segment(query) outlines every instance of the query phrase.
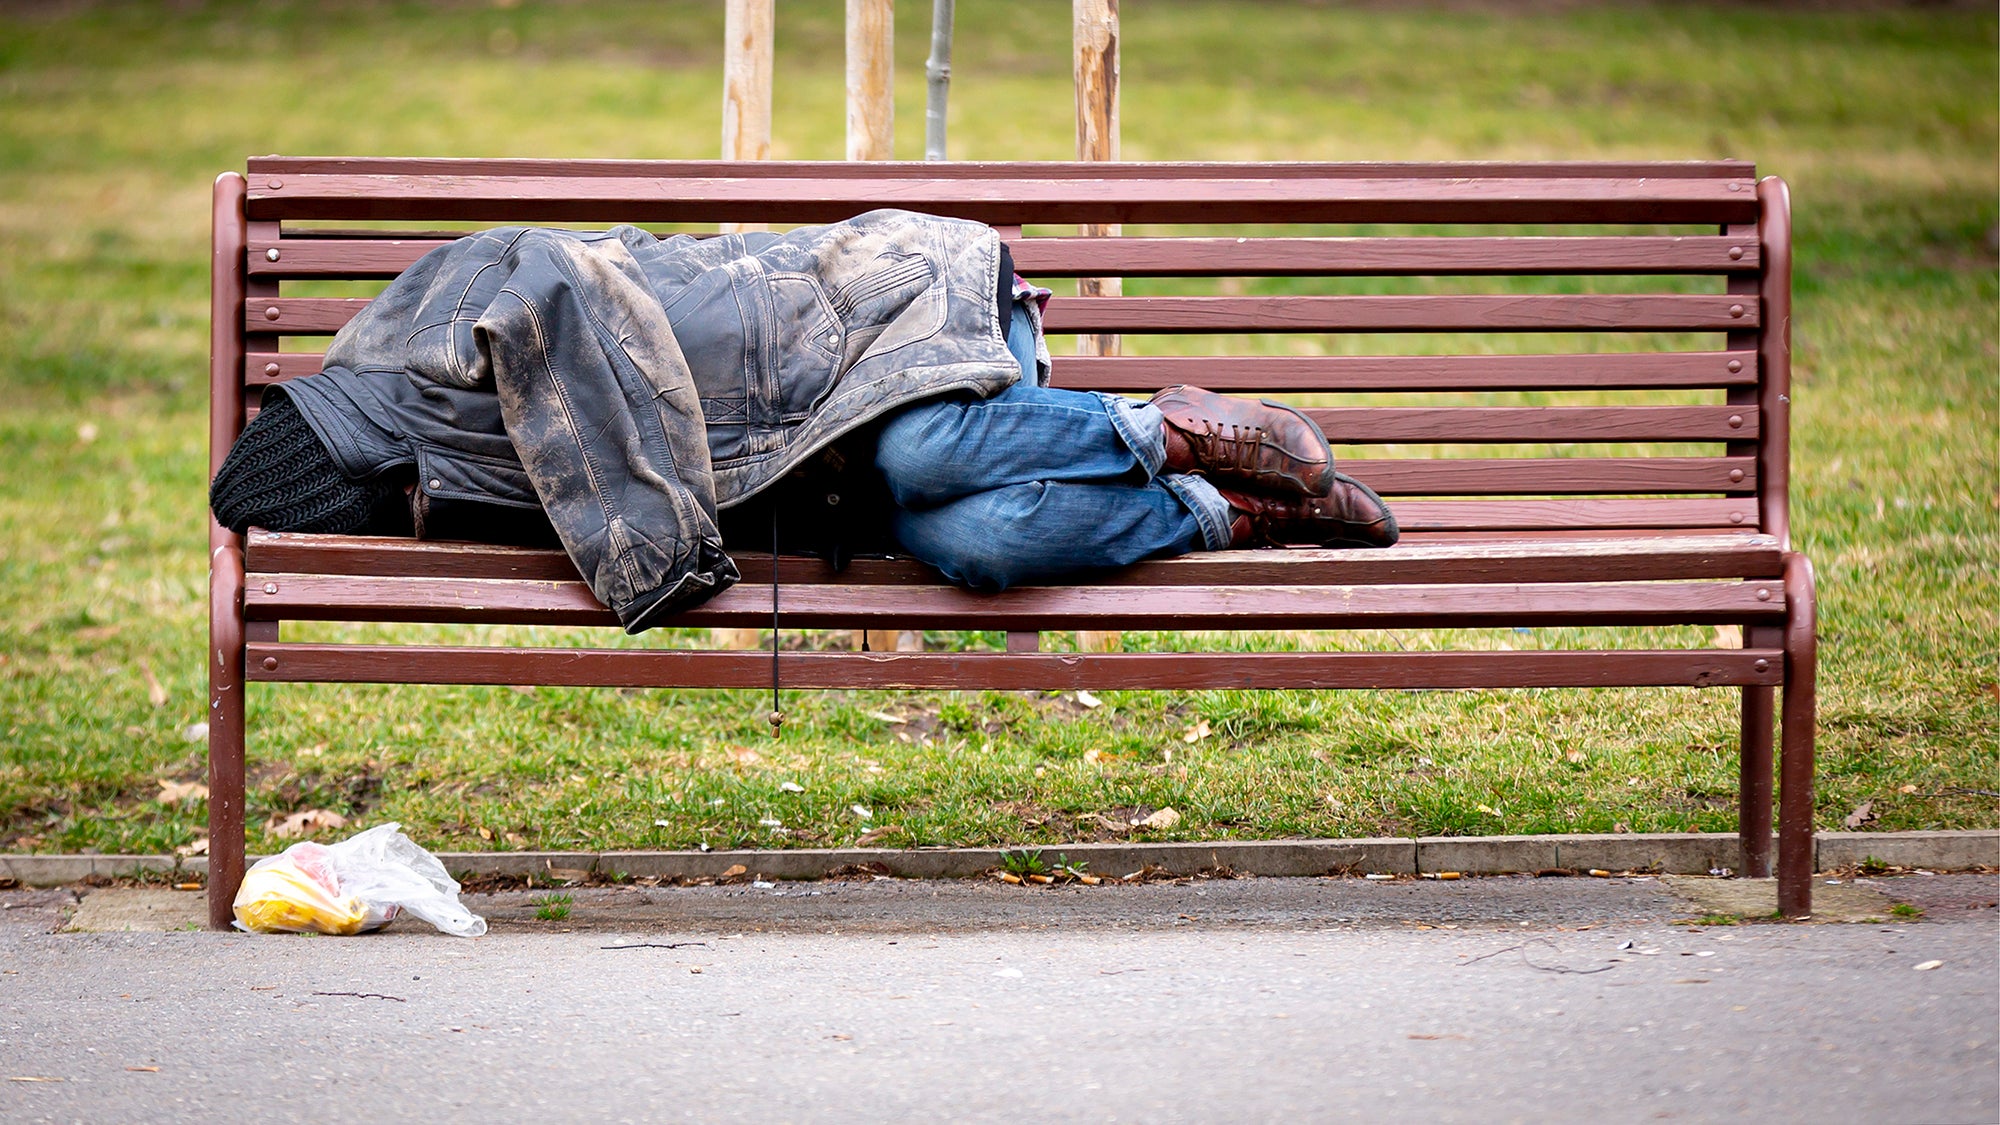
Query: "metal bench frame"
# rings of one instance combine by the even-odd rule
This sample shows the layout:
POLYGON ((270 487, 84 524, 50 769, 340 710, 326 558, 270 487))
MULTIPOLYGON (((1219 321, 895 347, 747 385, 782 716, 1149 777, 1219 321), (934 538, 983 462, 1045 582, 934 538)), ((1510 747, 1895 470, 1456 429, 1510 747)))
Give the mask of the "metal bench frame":
MULTIPOLYGON (((390 278, 451 233, 492 225, 836 221, 879 205, 958 215, 999 226, 1029 277, 1712 275, 1724 291, 1057 297, 1047 311, 1051 333, 1438 332, 1716 333, 1718 348, 1542 354, 1058 357, 1057 385, 1137 393, 1184 381, 1227 392, 1286 394, 1704 389, 1718 401, 1700 405, 1338 407, 1311 411, 1336 444, 1720 443, 1724 455, 1343 459, 1343 466, 1392 498, 1406 541, 1387 552, 1227 551, 1150 563, 1074 585, 973 596, 909 560, 860 560, 838 576, 816 560, 739 554, 743 583, 677 621, 688 626, 768 626, 775 565, 786 627, 1005 629, 1008 651, 949 653, 792 652, 778 658, 787 687, 988 689, 1693 686, 1741 688, 1740 838, 1743 875, 1770 875, 1775 764, 1780 911, 1808 914, 1812 868, 1815 620, 1812 568, 1789 544, 1790 222, 1787 185, 1740 162, 1665 164, 868 164, 261 158, 215 181, 210 472, 254 413, 263 386, 318 371, 317 353, 280 350, 283 339, 332 333, 366 301, 282 295, 282 281, 390 278), (1041 629, 1305 629, 1657 624, 1741 625, 1743 648, 1581 651, 1043 653, 1041 629), (1237 236, 1022 237, 1022 225, 1476 224, 1509 233, 1237 236), (450 230, 363 232, 325 222, 448 223, 450 230), (1582 235, 1513 234, 1518 225, 1589 227, 1582 235)), ((770 684, 772 656, 739 651, 325 644, 282 641, 284 620, 616 624, 560 552, 381 538, 230 532, 210 522, 210 925, 226 928, 244 863, 246 684, 252 681, 754 687, 770 684)))

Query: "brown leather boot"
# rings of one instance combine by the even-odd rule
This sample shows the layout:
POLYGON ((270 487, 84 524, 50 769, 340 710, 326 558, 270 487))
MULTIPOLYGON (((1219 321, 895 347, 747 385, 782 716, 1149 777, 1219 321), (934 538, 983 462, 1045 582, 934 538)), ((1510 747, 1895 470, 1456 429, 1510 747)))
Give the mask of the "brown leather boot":
POLYGON ((1344 474, 1333 472, 1331 493, 1324 497, 1277 497, 1219 490, 1232 508, 1232 547, 1306 545, 1349 548, 1393 546, 1399 538, 1399 529, 1393 513, 1377 493, 1344 474))
POLYGON ((1202 472, 1222 486, 1252 487, 1267 493, 1324 497, 1333 485, 1331 448, 1322 432, 1308 417, 1294 408, 1267 401, 1232 397, 1189 386, 1173 386, 1158 392, 1150 401, 1165 415, 1166 458, 1164 472, 1202 472))

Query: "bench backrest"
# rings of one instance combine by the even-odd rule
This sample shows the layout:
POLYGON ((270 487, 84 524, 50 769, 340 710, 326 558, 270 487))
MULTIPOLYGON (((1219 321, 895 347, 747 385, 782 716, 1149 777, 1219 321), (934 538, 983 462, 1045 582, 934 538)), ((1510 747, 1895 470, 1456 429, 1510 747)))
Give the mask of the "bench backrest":
POLYGON ((1046 323, 1050 334, 1118 334, 1123 355, 1076 356, 1054 339, 1058 386, 1136 393, 1186 381, 1221 391, 1278 395, 1311 407, 1347 469, 1392 499, 1406 533, 1516 534, 1751 532, 1787 537, 1790 233, 1786 186, 1743 163, 1439 165, 765 163, 267 158, 217 192, 213 468, 269 384, 315 373, 325 341, 390 277, 454 234, 504 223, 573 226, 831 222, 883 205, 972 218, 1001 227, 1022 274, 1056 284, 1046 323), (1068 277, 1123 277, 1125 296, 1065 296, 1068 277), (1123 224, 1120 235, 1077 236, 1078 226, 1123 224))

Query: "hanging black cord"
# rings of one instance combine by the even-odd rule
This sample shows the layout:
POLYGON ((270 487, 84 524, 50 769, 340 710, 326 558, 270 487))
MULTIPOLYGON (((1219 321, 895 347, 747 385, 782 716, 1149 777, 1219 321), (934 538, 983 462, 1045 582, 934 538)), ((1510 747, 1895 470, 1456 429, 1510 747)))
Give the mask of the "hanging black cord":
POLYGON ((778 507, 774 497, 771 507, 772 523, 771 548, 773 620, 771 650, 772 657, 771 674, 771 707, 767 717, 771 727, 771 734, 774 739, 780 738, 784 717, 780 704, 779 643, 779 596, 778 507))

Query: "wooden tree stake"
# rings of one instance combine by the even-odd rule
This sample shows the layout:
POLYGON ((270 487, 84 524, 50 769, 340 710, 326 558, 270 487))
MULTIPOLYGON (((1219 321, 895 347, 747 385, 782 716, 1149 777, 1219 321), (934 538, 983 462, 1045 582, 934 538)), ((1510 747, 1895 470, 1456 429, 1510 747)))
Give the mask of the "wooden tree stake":
POLYGON ((770 158, 774 27, 774 0, 727 0, 725 19, 724 87, 721 158, 725 160, 765 160, 770 158))
POLYGON ((893 96, 893 0, 846 0, 846 91, 847 95, 846 156, 847 160, 884 160, 893 158, 894 101, 893 96))
MULTIPOLYGON (((726 0, 721 158, 725 160, 764 160, 770 158, 774 30, 774 0, 726 0)), ((714 644, 722 649, 749 650, 761 647, 760 633, 757 629, 719 628, 709 631, 714 644)), ((765 224, 719 223, 722 234, 765 229, 765 224)))
MULTIPOLYGON (((1073 67, 1076 113, 1076 157, 1083 161, 1115 161, 1119 159, 1119 125, 1118 0, 1073 0, 1073 67)), ((1122 347, 1119 335, 1079 335, 1076 348, 1080 355, 1119 355, 1122 347)), ((1085 651, 1117 650, 1122 642, 1120 632, 1078 630, 1078 648, 1085 651)), ((1080 278, 1077 283, 1079 297, 1122 295, 1122 278, 1080 278)), ((1118 237, 1123 231, 1119 225, 1082 224, 1078 233, 1088 236, 1118 237)))
MULTIPOLYGON (((1119 127, 1118 0, 1073 0, 1073 64, 1076 107, 1076 154, 1080 161, 1115 161, 1119 159, 1119 127)), ((1120 339, 1115 335, 1083 335, 1078 338, 1078 355, 1119 355, 1120 339)), ((1122 294, 1122 278, 1081 278, 1078 282, 1079 296, 1116 296, 1122 294)), ((1079 228, 1082 235, 1115 237, 1123 233, 1118 225, 1085 224, 1079 228)))

